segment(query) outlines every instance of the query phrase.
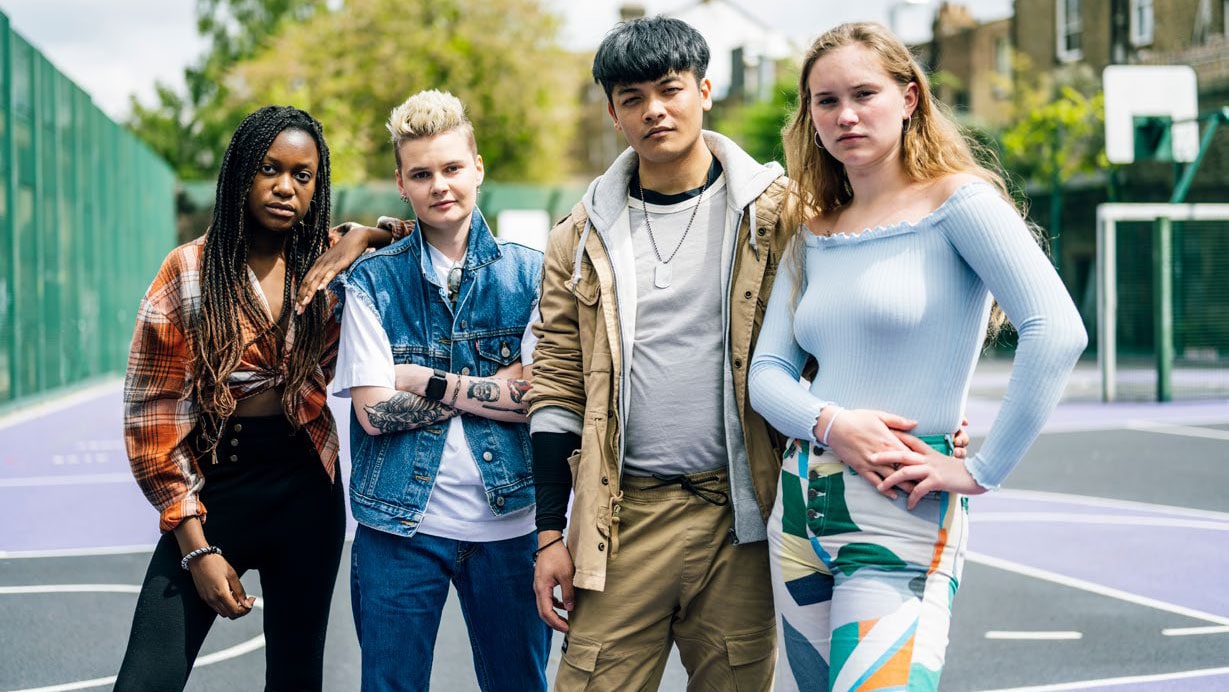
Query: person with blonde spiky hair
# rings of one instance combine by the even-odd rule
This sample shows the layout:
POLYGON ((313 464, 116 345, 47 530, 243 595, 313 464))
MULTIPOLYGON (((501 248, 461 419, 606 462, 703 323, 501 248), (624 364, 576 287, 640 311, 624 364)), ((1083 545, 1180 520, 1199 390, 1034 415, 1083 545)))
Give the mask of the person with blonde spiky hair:
POLYGON ((351 398, 352 512, 359 525, 352 545, 352 608, 361 649, 363 690, 421 690, 429 687, 435 641, 450 582, 456 588, 469 631, 477 680, 483 690, 544 690, 550 631, 538 618, 533 594, 534 492, 525 397, 532 344, 525 331, 535 311, 543 254, 525 246, 495 240, 475 202, 486 170, 462 103, 451 94, 430 89, 414 95, 393 110, 387 123, 396 163, 395 179, 416 220, 391 224, 400 241, 362 257, 329 286, 344 304, 335 393, 351 398))

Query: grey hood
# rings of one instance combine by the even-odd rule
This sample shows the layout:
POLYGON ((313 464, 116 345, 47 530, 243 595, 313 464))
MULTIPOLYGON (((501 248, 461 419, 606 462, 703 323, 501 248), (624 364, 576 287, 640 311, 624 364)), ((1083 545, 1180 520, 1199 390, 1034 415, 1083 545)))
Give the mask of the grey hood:
MULTIPOLYGON (((754 160, 730 139, 718 133, 705 130, 702 134, 704 142, 722 165, 726 179, 728 204, 734 210, 747 208, 784 172, 780 164, 773 162, 762 164, 754 160)), ((610 229, 627 204, 627 193, 629 182, 638 165, 638 155, 630 146, 615 160, 605 173, 591 183, 582 200, 591 223, 601 234, 610 229)))

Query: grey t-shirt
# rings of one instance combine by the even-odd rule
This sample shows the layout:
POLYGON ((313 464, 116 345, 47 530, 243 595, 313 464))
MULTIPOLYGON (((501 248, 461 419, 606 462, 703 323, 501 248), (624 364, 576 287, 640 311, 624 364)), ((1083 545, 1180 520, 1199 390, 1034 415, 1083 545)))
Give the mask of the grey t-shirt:
POLYGON ((699 196, 670 204, 643 203, 636 195, 629 195, 629 220, 636 261, 637 285, 637 308, 623 472, 631 475, 688 474, 727 466, 722 397, 723 386, 722 248, 725 233, 726 181, 723 174, 699 196), (668 266, 668 286, 662 289, 654 283, 663 283, 656 270, 661 263, 652 246, 645 216, 647 211, 660 256, 666 259, 678 247, 668 266), (684 238, 684 233, 697 203, 701 205, 684 238))

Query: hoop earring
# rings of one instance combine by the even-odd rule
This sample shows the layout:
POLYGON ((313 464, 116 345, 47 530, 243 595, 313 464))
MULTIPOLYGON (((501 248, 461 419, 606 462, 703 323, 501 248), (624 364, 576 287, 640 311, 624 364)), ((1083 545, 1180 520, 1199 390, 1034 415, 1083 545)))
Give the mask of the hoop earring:
POLYGON ((912 122, 912 114, 911 114, 903 121, 902 132, 907 133, 910 131, 912 122))
POLYGON ((813 137, 815 145, 820 151, 825 151, 825 149, 822 145, 821 141, 819 137, 819 133, 817 131, 813 133, 813 137))

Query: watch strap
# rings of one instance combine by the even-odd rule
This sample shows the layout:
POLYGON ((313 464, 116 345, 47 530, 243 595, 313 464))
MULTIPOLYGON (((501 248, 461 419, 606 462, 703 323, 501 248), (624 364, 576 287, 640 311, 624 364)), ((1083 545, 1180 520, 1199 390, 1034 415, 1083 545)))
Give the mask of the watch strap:
POLYGON ((425 389, 425 394, 426 398, 436 401, 441 401, 446 393, 447 385, 446 373, 438 369, 434 369, 425 389))

